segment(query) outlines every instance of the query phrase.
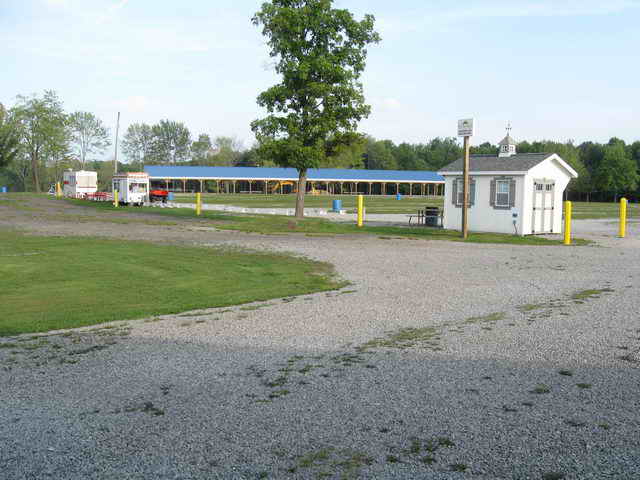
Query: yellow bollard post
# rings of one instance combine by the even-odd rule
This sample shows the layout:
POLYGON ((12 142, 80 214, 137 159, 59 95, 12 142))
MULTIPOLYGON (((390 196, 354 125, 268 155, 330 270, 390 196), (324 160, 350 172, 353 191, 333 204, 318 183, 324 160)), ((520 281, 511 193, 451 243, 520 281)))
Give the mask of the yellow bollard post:
POLYGON ((119 199, 118 190, 114 190, 113 195, 114 195, 114 199, 113 204, 115 208, 118 208, 119 206, 119 199))
POLYGON ((62 191, 61 187, 60 182, 57 182, 56 185, 56 196, 59 200, 62 196, 62 191))
POLYGON ((620 238, 625 238, 626 236, 627 211, 627 206, 628 202, 626 198, 622 198, 620 202, 620 217, 619 234, 620 238))
POLYGON ((566 201, 564 205, 565 205, 565 213, 564 236, 564 245, 571 245, 571 226, 572 208, 572 204, 570 201, 566 201))
POLYGON ((201 215, 201 193, 196 193, 196 215, 199 216, 201 215))
POLYGON ((363 227, 364 205, 364 196, 362 195, 358 195, 357 202, 357 226, 359 227, 363 227))

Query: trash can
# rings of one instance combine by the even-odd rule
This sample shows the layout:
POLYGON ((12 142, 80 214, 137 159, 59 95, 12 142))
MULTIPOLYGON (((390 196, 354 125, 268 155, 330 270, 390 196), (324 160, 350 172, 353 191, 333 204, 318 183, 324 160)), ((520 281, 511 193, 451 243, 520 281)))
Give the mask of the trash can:
POLYGON ((401 200, 402 199, 402 195, 399 193, 397 193, 396 198, 397 200, 401 200))
POLYGON ((340 200, 333 200, 332 205, 332 211, 335 212, 340 212, 342 209, 342 201, 340 200))
POLYGON ((169 201, 173 201, 174 199, 174 193, 172 192, 168 192, 167 196, 167 200, 169 201))
POLYGON ((3 193, 7 193, 7 186, 4 186, 0 187, 0 192, 3 193))
POLYGON ((430 226, 435 227, 439 226, 439 222, 440 212, 438 207, 425 207, 425 226, 430 226))

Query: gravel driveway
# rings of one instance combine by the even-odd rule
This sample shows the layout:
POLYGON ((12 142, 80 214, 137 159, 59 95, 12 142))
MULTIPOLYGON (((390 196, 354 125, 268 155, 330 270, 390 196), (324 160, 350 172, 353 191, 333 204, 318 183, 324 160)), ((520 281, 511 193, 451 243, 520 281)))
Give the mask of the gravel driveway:
MULTIPOLYGON (((246 306, 124 322, 50 335, 0 339, 30 347, 0 348, 0 477, 10 479, 212 479, 302 478, 459 479, 640 479, 640 326, 637 297, 640 292, 640 237, 632 224, 627 240, 615 239, 616 226, 606 221, 574 223, 575 234, 596 240, 595 247, 531 247, 355 237, 265 236, 208 230, 198 223, 179 220, 177 225, 113 224, 87 220, 80 225, 88 234, 206 245, 234 244, 259 249, 287 251, 330 262, 353 284, 341 291, 273 301, 246 306)), ((58 216, 87 214, 77 207, 50 207, 43 201, 40 210, 0 215, 0 228, 11 226, 42 234, 69 234, 69 223, 58 216)))

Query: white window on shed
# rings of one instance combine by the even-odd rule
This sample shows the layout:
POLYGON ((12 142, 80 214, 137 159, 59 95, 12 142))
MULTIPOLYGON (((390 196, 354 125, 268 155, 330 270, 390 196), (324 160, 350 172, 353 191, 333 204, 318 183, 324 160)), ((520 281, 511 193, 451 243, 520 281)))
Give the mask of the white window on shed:
MULTIPOLYGON (((452 197, 453 203, 456 207, 463 207, 464 197, 463 191, 464 189, 464 178, 456 178, 453 183, 453 193, 452 197)), ((469 183, 468 206, 473 207, 475 203, 476 189, 476 182, 474 178, 470 178, 469 183)))
POLYGON ((508 207, 511 205, 510 198, 511 180, 496 180, 496 191, 495 206, 500 207, 508 207))

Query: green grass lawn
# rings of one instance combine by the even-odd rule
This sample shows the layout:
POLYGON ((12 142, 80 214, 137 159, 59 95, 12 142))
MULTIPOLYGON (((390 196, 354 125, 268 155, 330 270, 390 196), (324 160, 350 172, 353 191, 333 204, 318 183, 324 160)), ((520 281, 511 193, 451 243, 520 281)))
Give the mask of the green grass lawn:
POLYGON ((195 309, 226 306, 340 288, 344 284, 335 278, 330 265, 286 255, 256 253, 232 249, 218 249, 160 245, 143 242, 130 242, 83 237, 45 237, 24 235, 0 230, 0 336, 78 327, 112 321, 183 312, 195 309))
MULTIPOLYGON (((365 205, 367 213, 374 214, 406 214, 415 213, 426 206, 443 206, 443 198, 412 196, 403 196, 401 200, 396 200, 395 196, 365 196, 365 205)), ((250 208, 295 208, 295 195, 264 195, 232 194, 228 195, 210 194, 203 194, 203 203, 229 205, 250 208)), ((618 218, 619 204, 594 202, 573 202, 573 218, 582 219, 618 218)), ((355 212, 357 197, 350 195, 340 195, 336 196, 326 195, 307 195, 305 199, 305 206, 311 208, 319 208, 332 209, 332 200, 337 199, 342 200, 343 208, 350 212, 355 212)), ((195 203, 195 194, 179 194, 175 195, 175 203, 195 203)), ((628 204, 628 218, 640 218, 640 204, 628 204)))
MULTIPOLYGON (((386 238, 396 237, 407 238, 421 238, 427 240, 438 240, 463 241, 458 231, 422 227, 366 226, 359 228, 352 223, 341 223, 318 218, 306 218, 300 221, 288 216, 268 215, 228 214, 223 212, 209 211, 203 211, 200 219, 209 221, 210 226, 224 230, 232 230, 265 234, 290 234, 294 233, 312 235, 342 235, 351 234, 355 235, 368 234, 386 238)), ((153 214, 161 216, 181 218, 197 218, 193 209, 183 208, 132 207, 116 209, 109 203, 98 203, 79 200, 67 200, 77 205, 83 205, 104 213, 108 212, 112 214, 118 211, 124 211, 128 213, 153 214)), ((488 233, 471 233, 467 241, 473 243, 503 243, 519 245, 559 245, 563 242, 538 236, 530 236, 522 237, 513 235, 488 233)), ((582 240, 576 239, 574 244, 581 245, 588 243, 582 240)))
MULTIPOLYGON (((588 219, 619 218, 619 204, 613 203, 589 202, 572 202, 573 219, 588 219)), ((640 218, 640 204, 634 203, 636 204, 628 203, 627 215, 629 219, 640 218)))
MULTIPOLYGON (((402 200, 397 200, 395 196, 365 196, 365 207, 368 214, 405 214, 414 213, 428 205, 442 207, 443 203, 442 198, 414 196, 402 196, 402 200)), ((248 208, 295 208, 296 195, 232 194, 206 194, 202 195, 203 203, 214 204, 222 204, 248 208)), ((349 195, 306 195, 305 200, 305 207, 331 209, 333 200, 342 200, 343 209, 354 213, 356 209, 357 196, 349 195)), ((183 203, 195 203, 195 194, 175 194, 174 202, 183 203)))

